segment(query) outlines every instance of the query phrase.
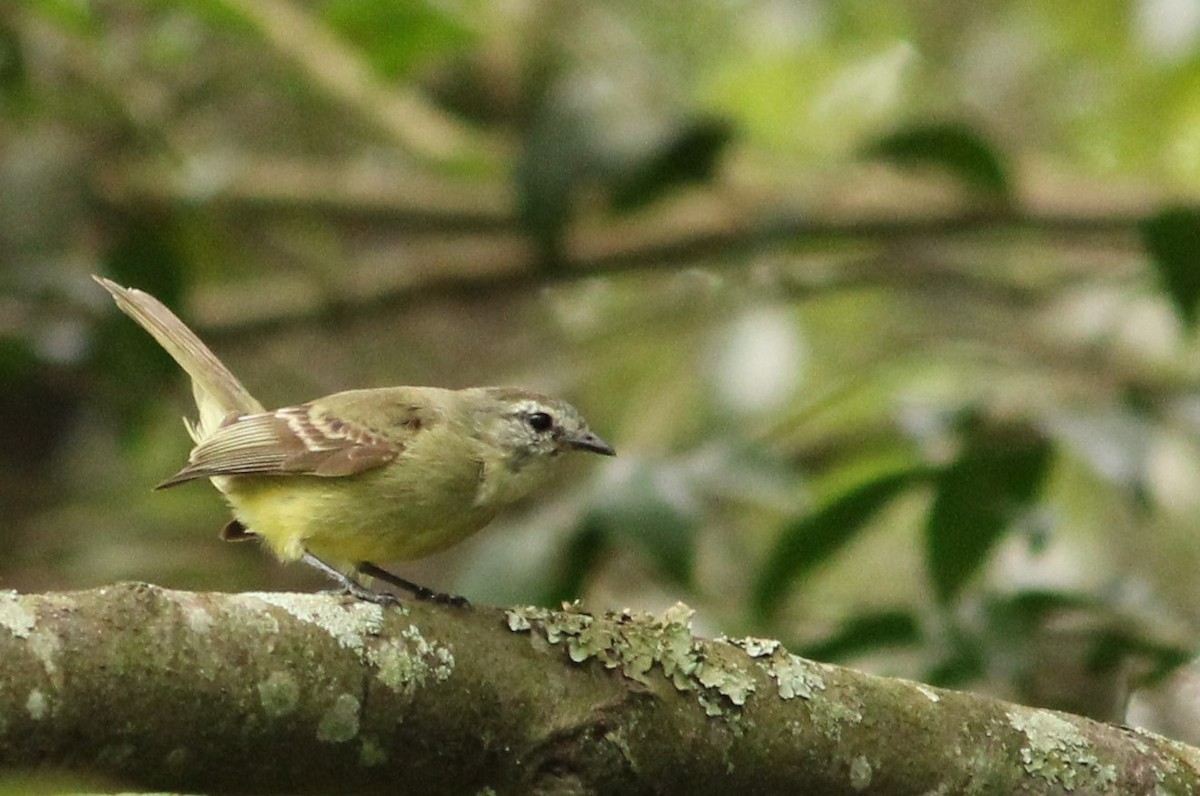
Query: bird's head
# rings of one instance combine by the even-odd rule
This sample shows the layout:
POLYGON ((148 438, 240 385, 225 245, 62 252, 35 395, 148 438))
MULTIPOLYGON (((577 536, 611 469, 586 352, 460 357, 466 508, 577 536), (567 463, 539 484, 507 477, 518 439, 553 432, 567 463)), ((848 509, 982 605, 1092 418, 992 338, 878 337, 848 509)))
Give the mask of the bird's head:
POLYGON ((505 452, 506 464, 510 469, 517 470, 536 460, 553 458, 565 452, 579 450, 610 456, 616 455, 614 449, 591 430, 579 411, 567 402, 524 390, 508 388, 485 388, 494 400, 491 422, 486 424, 485 434, 491 443, 505 452))
POLYGON ((577 450, 609 456, 615 455, 613 448, 592 431, 578 410, 566 402, 521 389, 488 387, 467 391, 478 408, 473 422, 478 431, 484 465, 483 483, 479 496, 481 502, 491 505, 500 505, 515 502, 532 493, 551 477, 560 454, 577 450))

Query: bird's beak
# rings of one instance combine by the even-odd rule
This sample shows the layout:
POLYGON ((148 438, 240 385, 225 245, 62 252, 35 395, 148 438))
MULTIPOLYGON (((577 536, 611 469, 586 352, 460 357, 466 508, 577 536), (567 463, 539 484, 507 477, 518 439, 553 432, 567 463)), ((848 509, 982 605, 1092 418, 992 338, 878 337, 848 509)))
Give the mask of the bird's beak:
POLYGON ((595 434, 590 431, 585 431, 576 436, 569 439, 568 442, 574 449, 589 451, 603 455, 610 456, 616 456, 615 451, 612 446, 605 442, 595 434))

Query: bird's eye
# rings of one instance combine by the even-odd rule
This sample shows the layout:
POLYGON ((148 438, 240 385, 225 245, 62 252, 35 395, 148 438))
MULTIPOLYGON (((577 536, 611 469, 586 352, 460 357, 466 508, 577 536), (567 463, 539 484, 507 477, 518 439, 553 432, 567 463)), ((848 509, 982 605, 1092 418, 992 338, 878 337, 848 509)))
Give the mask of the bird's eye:
POLYGON ((536 412, 528 415, 528 424, 537 432, 543 432, 549 430, 553 424, 553 420, 551 416, 544 412, 536 412))

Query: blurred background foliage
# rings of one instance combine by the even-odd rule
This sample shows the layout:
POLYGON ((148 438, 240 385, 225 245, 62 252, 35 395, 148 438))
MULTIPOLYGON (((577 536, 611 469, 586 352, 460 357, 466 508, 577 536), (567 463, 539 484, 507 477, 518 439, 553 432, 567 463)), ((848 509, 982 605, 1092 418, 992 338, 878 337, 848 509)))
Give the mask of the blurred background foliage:
POLYGON ((694 605, 702 633, 771 635, 815 657, 1113 719, 1121 715, 1128 690, 1191 658, 1200 628, 1200 352, 1200 7, 1188 0, 912 0, 706 0, 702 2, 543 0, 25 0, 0 7, 0 587, 66 590, 131 578, 191 589, 324 588, 317 575, 215 537, 226 516, 213 489, 148 490, 186 459, 189 392, 173 365, 86 276, 93 271, 151 291, 179 310, 269 407, 361 385, 514 383, 569 397, 621 454, 614 461, 578 460, 560 488, 455 550, 398 569, 407 577, 484 602, 584 600, 593 610, 694 605))

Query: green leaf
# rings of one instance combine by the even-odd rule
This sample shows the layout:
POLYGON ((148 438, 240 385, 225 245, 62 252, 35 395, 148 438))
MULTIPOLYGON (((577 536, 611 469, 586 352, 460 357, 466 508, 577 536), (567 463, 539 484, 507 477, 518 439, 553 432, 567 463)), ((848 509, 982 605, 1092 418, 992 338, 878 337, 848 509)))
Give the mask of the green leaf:
POLYGON ((15 385, 32 378, 38 366, 39 361, 28 340, 21 337, 0 335, 0 383, 7 385, 15 385))
POLYGON ((104 272, 116 281, 124 285, 136 287, 152 294, 168 306, 179 306, 185 286, 188 263, 186 255, 181 249, 175 221, 170 215, 151 212, 125 214, 112 222, 114 229, 112 244, 104 253, 104 272))
POLYGON ((981 678, 987 670, 987 660, 981 649, 976 644, 963 638, 955 639, 955 647, 953 651, 931 667, 921 679, 924 682, 940 687, 961 689, 981 678))
POLYGON ((850 618, 832 635, 814 644, 804 646, 799 652, 803 657, 824 661, 844 660, 855 655, 884 647, 913 646, 921 641, 920 623, 911 611, 904 610, 885 610, 858 615, 850 618))
POLYGON ((186 10, 192 13, 203 25, 211 26, 226 34, 233 33, 250 33, 256 30, 257 24, 247 14, 240 4, 227 0, 155 0, 159 5, 169 9, 177 14, 186 10))
POLYGON ((603 539, 637 549, 647 556, 659 572, 677 584, 686 587, 691 586, 694 557, 694 538, 699 522, 698 512, 693 508, 689 484, 683 471, 663 464, 653 467, 639 463, 624 482, 612 490, 606 501, 590 512, 587 522, 603 539))
POLYGON ((1003 638, 1012 638, 1026 635, 1045 622, 1047 618, 1059 612, 1074 611, 1096 612, 1104 606, 1092 595, 1041 589, 1029 589, 987 600, 986 611, 989 624, 999 628, 997 635, 1003 638))
MULTIPOLYGON (((95 375, 95 396, 113 413, 122 429, 127 433, 136 429, 155 397, 155 386, 181 377, 178 367, 154 340, 135 324, 112 307, 104 319, 94 330, 92 368, 95 375), (138 389, 129 389, 130 384, 138 384, 138 389)), ((123 285, 137 287, 154 295, 170 307, 179 307, 185 281, 186 259, 180 249, 172 226, 165 218, 150 214, 125 216, 119 229, 114 230, 113 243, 104 254, 104 273, 123 285)), ((103 292, 99 286, 92 286, 95 290, 103 292)))
POLYGON ((405 76, 421 60, 430 55, 444 55, 464 49, 474 38, 472 31, 460 18, 447 11, 443 4, 421 0, 330 0, 324 4, 322 15, 327 24, 354 44, 377 72, 385 78, 394 79, 405 76))
POLYGON ((557 576, 542 595, 539 604, 556 608, 564 601, 568 602, 582 597, 589 577, 611 546, 606 530, 592 517, 587 517, 569 540, 556 572, 557 576))
POLYGON ((1170 299, 1177 315, 1187 330, 1194 331, 1200 302, 1200 208, 1177 207, 1165 209, 1141 223, 1140 232, 1142 243, 1150 257, 1163 288, 1170 299))
POLYGON ((1192 661, 1196 655, 1190 646, 1150 639, 1128 630, 1111 629, 1097 634, 1088 658, 1089 668, 1093 671, 1110 671, 1124 666, 1132 659, 1137 659, 1142 674, 1139 678, 1143 684, 1152 684, 1163 679, 1174 670, 1192 661))
POLYGON ((31 96, 29 85, 29 76, 22 41, 17 31, 4 20, 0 19, 0 109, 7 109, 11 112, 25 109, 29 104, 31 96))
POLYGON ((970 189, 994 198, 1007 199, 1011 197, 1011 181, 1004 160, 995 148, 977 132, 966 125, 955 123, 916 125, 876 139, 862 150, 865 156, 890 162, 903 167, 930 167, 942 170, 959 180, 970 189))
POLYGON ((733 128, 727 121, 717 118, 700 118, 689 123, 664 142, 651 157, 628 174, 623 175, 615 186, 610 202, 611 207, 619 212, 627 212, 644 207, 677 187, 691 183, 711 182, 720 155, 733 139, 733 128))
POLYGON ((18 521, 23 513, 45 498, 10 491, 20 482, 33 486, 43 484, 44 476, 69 438, 77 408, 89 399, 89 390, 81 388, 72 366, 61 362, 41 360, 31 341, 23 336, 0 335, 0 397, 0 415, 4 424, 4 432, 0 437, 0 461, 17 470, 8 470, 6 477, 19 470, 23 476, 21 482, 11 481, 6 485, 5 496, 17 504, 5 507, 7 515, 18 521))
POLYGON ((625 480, 613 487, 600 504, 588 512, 566 546, 555 577, 542 597, 542 603, 552 606, 581 596, 592 573, 611 550, 618 545, 638 550, 648 558, 659 572, 678 585, 690 588, 694 561, 694 538, 698 523, 698 513, 690 507, 691 501, 686 498, 690 485, 680 479, 682 472, 667 465, 652 467, 639 462, 625 480))
POLYGON ((936 595, 941 604, 947 604, 957 596, 963 586, 982 564, 999 539, 1007 532, 1015 518, 1028 510, 1037 497, 1049 467, 1052 449, 1050 443, 1037 429, 1025 424, 989 425, 971 418, 966 424, 964 447, 957 459, 941 471, 935 480, 935 495, 926 523, 927 560, 936 595))
POLYGON ((97 17, 93 10, 94 3, 84 0, 33 0, 31 7, 62 29, 78 34, 88 34, 96 32, 98 28, 97 17))
POLYGON ((917 467, 890 473, 855 486, 812 513, 795 520, 780 533, 759 574, 753 589, 751 611, 758 621, 768 621, 781 604, 791 584, 829 558, 853 539, 879 510, 898 495, 930 476, 929 468, 917 467))
POLYGON ((584 131, 579 121, 553 103, 542 99, 535 107, 530 118, 521 130, 520 149, 514 163, 513 180, 517 195, 517 213, 520 226, 536 246, 540 266, 549 270, 560 267, 565 259, 565 233, 574 216, 576 200, 581 184, 585 181, 589 157, 584 131))

